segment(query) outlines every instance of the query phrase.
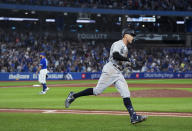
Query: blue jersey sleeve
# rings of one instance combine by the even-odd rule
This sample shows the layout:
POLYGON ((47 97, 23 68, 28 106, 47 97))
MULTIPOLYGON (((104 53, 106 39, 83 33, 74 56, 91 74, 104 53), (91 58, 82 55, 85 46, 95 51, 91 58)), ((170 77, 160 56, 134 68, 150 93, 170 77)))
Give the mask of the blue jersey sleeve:
POLYGON ((40 64, 38 65, 43 66, 43 58, 42 60, 41 58, 40 63, 40 64))
POLYGON ((46 59, 44 57, 42 60, 41 58, 40 65, 42 68, 40 69, 47 69, 47 64, 48 64, 46 59))

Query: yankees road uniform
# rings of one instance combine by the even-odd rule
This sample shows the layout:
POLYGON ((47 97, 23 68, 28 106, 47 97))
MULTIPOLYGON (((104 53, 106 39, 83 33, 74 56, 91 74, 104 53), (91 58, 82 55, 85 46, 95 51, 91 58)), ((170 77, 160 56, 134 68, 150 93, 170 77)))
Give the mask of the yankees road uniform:
POLYGON ((130 91, 129 91, 127 83, 123 76, 121 71, 123 70, 123 66, 125 63, 125 61, 118 61, 113 58, 113 54, 114 52, 118 52, 121 55, 125 57, 127 57, 128 52, 128 48, 127 47, 123 42, 124 41, 120 40, 112 44, 110 51, 110 53, 109 62, 103 67, 102 74, 100 78, 96 87, 94 88, 93 89, 93 94, 96 95, 100 94, 108 87, 113 84, 117 89, 123 98, 130 97, 130 91))
POLYGON ((47 70, 48 62, 46 58, 45 59, 45 54, 44 53, 40 53, 40 56, 42 56, 40 62, 39 67, 40 65, 40 69, 38 79, 39 83, 41 83, 43 87, 43 90, 39 93, 42 94, 46 94, 46 91, 50 88, 47 88, 46 83, 46 78, 48 71, 47 70))
POLYGON ((124 104, 128 111, 130 115, 130 119, 132 124, 133 124, 144 121, 147 117, 145 116, 137 115, 133 108, 132 103, 130 97, 130 91, 129 91, 127 83, 121 71, 123 70, 123 65, 124 67, 125 63, 130 63, 129 58, 127 58, 128 50, 127 45, 132 43, 133 39, 133 38, 135 35, 133 31, 128 30, 124 30, 122 33, 122 40, 120 40, 116 42, 113 43, 110 50, 110 54, 109 61, 108 63, 104 65, 100 78, 96 87, 94 88, 88 88, 84 90, 77 93, 71 92, 69 94, 66 100, 65 101, 65 107, 68 108, 73 101, 77 98, 83 96, 94 95, 98 95, 102 93, 107 87, 113 84, 119 92, 121 95, 121 96, 123 99, 124 104))

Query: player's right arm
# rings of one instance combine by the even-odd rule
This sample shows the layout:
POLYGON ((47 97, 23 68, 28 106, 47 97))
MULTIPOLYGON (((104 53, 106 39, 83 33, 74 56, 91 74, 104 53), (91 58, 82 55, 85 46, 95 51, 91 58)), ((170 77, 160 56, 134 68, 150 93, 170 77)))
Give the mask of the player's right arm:
POLYGON ((40 65, 37 70, 36 74, 38 74, 42 67, 41 65, 40 65))
POLYGON ((122 47, 123 46, 119 43, 117 42, 113 44, 111 48, 112 56, 114 60, 119 61, 128 61, 128 58, 123 56, 120 54, 122 47))
POLYGON ((119 52, 114 52, 113 55, 113 59, 120 61, 128 61, 130 60, 126 57, 123 57, 122 54, 121 56, 119 52))
POLYGON ((43 64, 43 60, 41 60, 38 68, 36 74, 40 73, 39 72, 42 68, 43 64))

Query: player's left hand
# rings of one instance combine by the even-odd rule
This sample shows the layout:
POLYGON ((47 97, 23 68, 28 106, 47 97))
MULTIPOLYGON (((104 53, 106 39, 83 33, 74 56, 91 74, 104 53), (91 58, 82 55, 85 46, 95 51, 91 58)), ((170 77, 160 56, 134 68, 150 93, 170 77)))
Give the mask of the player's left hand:
POLYGON ((134 66, 136 63, 136 59, 130 59, 130 61, 134 66))
POLYGON ((125 62, 126 67, 131 67, 132 65, 132 63, 127 61, 128 62, 125 62))

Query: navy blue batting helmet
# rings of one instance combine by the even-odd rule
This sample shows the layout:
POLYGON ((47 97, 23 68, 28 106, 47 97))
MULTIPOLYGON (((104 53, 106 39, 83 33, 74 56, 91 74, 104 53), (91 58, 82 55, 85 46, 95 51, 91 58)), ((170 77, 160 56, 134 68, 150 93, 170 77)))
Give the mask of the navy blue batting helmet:
POLYGON ((135 31, 127 28, 126 28, 122 30, 122 36, 123 38, 125 34, 128 34, 132 36, 136 36, 135 31))

